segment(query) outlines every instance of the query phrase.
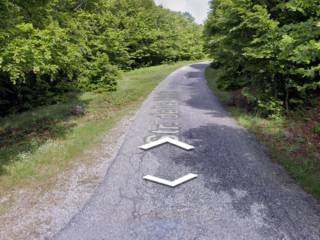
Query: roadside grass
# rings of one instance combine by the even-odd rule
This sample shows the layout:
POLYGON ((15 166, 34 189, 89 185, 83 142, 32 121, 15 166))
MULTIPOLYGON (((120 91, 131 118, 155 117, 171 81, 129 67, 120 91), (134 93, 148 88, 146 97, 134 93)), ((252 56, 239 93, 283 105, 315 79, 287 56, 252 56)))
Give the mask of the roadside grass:
POLYGON ((273 161, 282 165, 295 180, 308 192, 312 194, 319 200, 320 198, 320 123, 320 103, 318 108, 293 112, 289 116, 274 119, 264 118, 255 113, 251 112, 239 107, 232 105, 232 94, 226 91, 222 91, 217 88, 216 80, 219 76, 219 71, 208 67, 206 70, 206 77, 208 85, 221 101, 222 103, 237 121, 255 135, 260 142, 267 147, 268 154, 273 161))
POLYGON ((153 90, 155 86, 169 74, 176 69, 190 62, 180 62, 173 64, 150 67, 123 73, 123 79, 118 81, 118 90, 114 92, 103 93, 87 92, 72 96, 64 103, 48 106, 41 107, 24 113, 12 115, 4 118, 0 118, 0 191, 1 195, 8 191, 20 186, 44 186, 50 183, 50 179, 68 167, 76 159, 82 159, 85 151, 99 142, 106 133, 126 114, 130 111, 137 108, 144 98, 153 90), (84 116, 75 116, 69 113, 73 107, 80 105, 86 110, 84 116))

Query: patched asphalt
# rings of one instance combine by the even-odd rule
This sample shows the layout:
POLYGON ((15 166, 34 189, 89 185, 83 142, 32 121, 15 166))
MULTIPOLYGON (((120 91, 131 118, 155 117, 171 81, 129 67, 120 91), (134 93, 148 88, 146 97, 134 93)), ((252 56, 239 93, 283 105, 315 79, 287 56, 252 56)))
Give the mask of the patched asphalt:
POLYGON ((88 203, 56 237, 57 240, 168 240, 209 240, 292 239, 320 240, 320 204, 308 194, 301 190, 280 166, 273 163, 266 155, 262 146, 244 129, 237 124, 222 107, 218 100, 208 88, 204 76, 206 62, 183 67, 170 75, 155 89, 141 107, 134 122, 130 128, 118 153, 108 170, 104 180, 88 203), (165 136, 174 138, 194 146, 195 150, 187 151, 168 144, 146 151, 139 149, 139 146, 165 136), (179 178, 189 173, 197 174, 198 178, 174 188, 142 180, 146 174, 170 180, 179 178))

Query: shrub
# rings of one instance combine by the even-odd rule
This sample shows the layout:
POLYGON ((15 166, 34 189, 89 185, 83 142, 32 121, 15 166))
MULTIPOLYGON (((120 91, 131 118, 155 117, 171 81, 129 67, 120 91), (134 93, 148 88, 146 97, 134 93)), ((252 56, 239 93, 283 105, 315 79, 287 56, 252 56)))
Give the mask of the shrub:
POLYGON ((0 4, 0 13, 2 17, 0 25, 0 116, 13 112, 26 110, 39 105, 56 103, 62 99, 61 94, 67 91, 91 90, 110 91, 116 90, 116 81, 119 76, 119 69, 130 69, 148 65, 154 65, 172 61, 196 59, 203 56, 202 47, 200 43, 202 39, 201 34, 202 28, 194 23, 190 15, 173 12, 158 6, 151 0, 101 0, 79 1, 69 0, 13 1, 3 0, 0 4))
POLYGON ((224 73, 218 80, 218 84, 221 88, 234 90, 246 87, 256 92, 257 106, 262 111, 272 115, 298 107, 304 104, 310 104, 320 86, 319 78, 320 68, 320 24, 319 0, 306 1, 302 0, 277 1, 229 0, 231 1, 216 0, 211 3, 212 10, 206 23, 205 28, 206 47, 214 60, 214 66, 220 68, 224 73))

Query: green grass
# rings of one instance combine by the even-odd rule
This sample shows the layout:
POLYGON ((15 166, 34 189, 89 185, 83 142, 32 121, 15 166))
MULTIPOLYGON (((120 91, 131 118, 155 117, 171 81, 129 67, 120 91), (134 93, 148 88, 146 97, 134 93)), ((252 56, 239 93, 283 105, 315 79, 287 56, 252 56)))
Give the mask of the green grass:
POLYGON ((0 193, 16 187, 30 185, 44 185, 49 183, 50 179, 65 169, 76 159, 81 159, 86 150, 100 142, 105 133, 110 129, 129 111, 135 109, 148 94, 153 90, 155 86, 169 74, 176 69, 188 63, 187 61, 174 64, 145 68, 124 73, 123 79, 118 81, 118 91, 107 93, 98 93, 88 92, 73 96, 65 103, 54 105, 41 107, 27 112, 6 117, 0 119, 0 193), (84 107, 86 111, 86 115, 79 117, 75 117, 70 114, 70 109, 76 105, 80 105, 84 107))
POLYGON ((209 86, 218 97, 235 119, 257 137, 260 142, 266 146, 270 158, 275 162, 282 165, 295 180, 307 191, 314 195, 316 198, 320 199, 320 145, 319 141, 320 137, 317 132, 319 126, 317 122, 317 109, 310 111, 296 112, 287 117, 281 117, 274 119, 264 118, 255 113, 249 112, 241 108, 234 106, 230 106, 232 99, 232 92, 222 91, 217 88, 217 80, 219 77, 219 71, 211 68, 206 68, 206 77, 209 86))
POLYGON ((215 70, 212 68, 208 67, 205 72, 206 79, 208 79, 208 85, 209 87, 223 103, 227 105, 230 104, 231 100, 231 96, 229 92, 220 90, 218 88, 216 79, 219 78, 219 77, 221 70, 215 70))

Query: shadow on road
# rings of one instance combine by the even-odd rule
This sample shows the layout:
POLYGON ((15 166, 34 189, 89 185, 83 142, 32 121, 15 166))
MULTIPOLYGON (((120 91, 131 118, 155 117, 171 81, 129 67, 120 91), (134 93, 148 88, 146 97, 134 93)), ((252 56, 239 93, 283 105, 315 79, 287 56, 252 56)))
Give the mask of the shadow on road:
MULTIPOLYGON (((285 233, 294 233, 299 234, 299 240, 310 234, 305 232, 305 223, 302 216, 308 216, 308 222, 314 225, 310 229, 319 229, 316 225, 320 220, 320 209, 318 204, 312 197, 301 190, 283 168, 276 164, 272 163, 265 153, 263 148, 252 135, 235 123, 206 85, 198 82, 204 81, 203 70, 208 64, 196 64, 191 66, 195 71, 189 72, 188 77, 198 78, 200 81, 186 81, 183 86, 190 89, 191 97, 184 102, 186 106, 194 109, 194 113, 205 114, 207 123, 188 130, 182 133, 182 138, 187 139, 195 146, 195 150, 191 152, 181 153, 172 158, 176 165, 182 165, 194 173, 199 173, 206 189, 217 194, 228 194, 232 200, 231 205, 242 218, 253 217, 257 214, 254 209, 259 206, 259 215, 265 216, 266 223, 275 228, 260 228, 261 234, 268 234, 269 229, 286 229, 285 233)), ((296 240, 297 235, 292 236, 282 235, 296 240)), ((315 230, 314 236, 318 236, 320 232, 315 230)))
MULTIPOLYGON (((306 216, 310 219, 314 219, 314 225, 310 229, 318 229, 320 210, 315 200, 310 196, 302 191, 279 165, 272 163, 266 155, 262 146, 244 129, 236 124, 205 84, 197 84, 204 80, 203 71, 207 64, 198 64, 190 66, 197 71, 191 72, 199 81, 186 82, 183 86, 190 89, 191 97, 183 103, 197 113, 206 115, 207 123, 199 127, 190 129, 182 133, 182 138, 189 139, 196 149, 191 153, 182 153, 172 159, 176 164, 185 166, 191 172, 200 174, 206 188, 216 194, 228 194, 231 198, 233 207, 242 218, 255 217, 255 206, 260 206, 260 211, 268 225, 277 226, 271 229, 286 229, 288 233, 298 233, 297 229, 302 229, 299 237, 310 236, 303 231, 305 222, 301 219, 301 215, 306 216), (288 220, 293 222, 296 224, 289 223, 288 220), (193 139, 197 140, 192 143, 193 139)), ((261 228, 260 231, 264 236, 270 229, 261 228)), ((288 237, 295 240, 297 235, 288 237)), ((318 236, 319 231, 313 234, 318 236)))

